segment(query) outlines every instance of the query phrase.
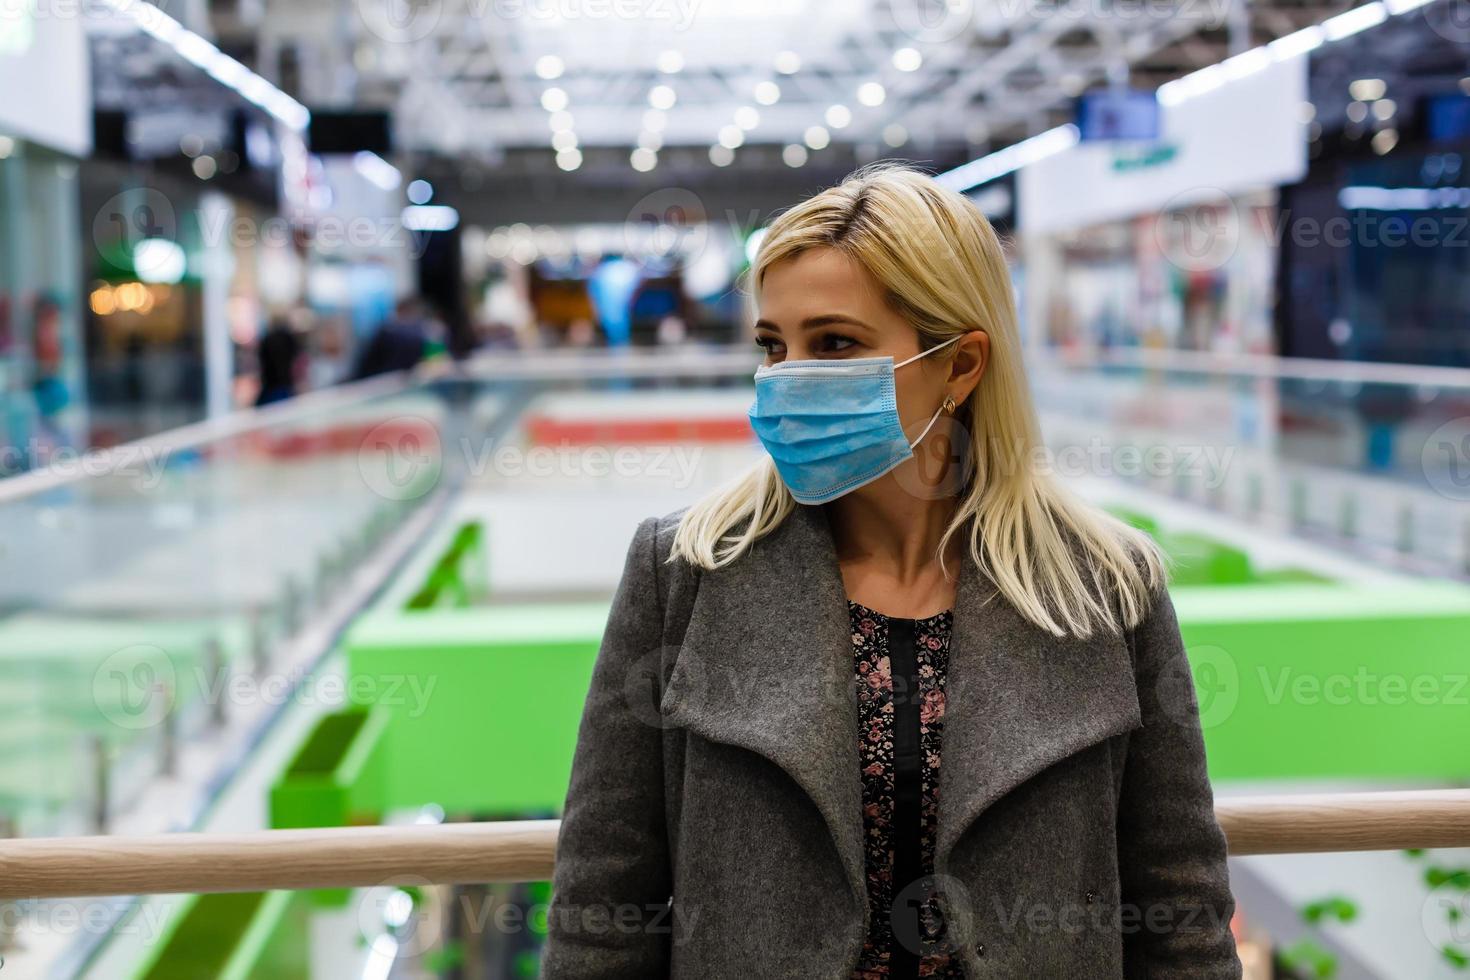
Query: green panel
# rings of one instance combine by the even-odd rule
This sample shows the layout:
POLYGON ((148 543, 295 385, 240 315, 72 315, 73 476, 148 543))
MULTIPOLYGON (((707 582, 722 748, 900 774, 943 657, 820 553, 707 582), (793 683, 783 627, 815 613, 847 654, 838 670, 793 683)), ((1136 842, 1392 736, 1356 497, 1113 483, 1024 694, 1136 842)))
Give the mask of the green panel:
POLYGON ((1174 563, 1170 578, 1172 583, 1179 586, 1241 584, 1252 581, 1253 575, 1249 558, 1244 551, 1201 535, 1183 533, 1159 532, 1154 535, 1162 548, 1174 563))
POLYGON ((414 612, 439 608, 462 608, 483 602, 488 594, 488 565, 483 527, 479 522, 468 522, 458 529, 443 552, 430 568, 422 584, 412 592, 405 605, 405 610, 414 612))
POLYGON ((1370 586, 1294 584, 1248 585, 1230 589, 1176 588, 1173 593, 1195 680, 1212 776, 1217 779, 1386 779, 1460 781, 1470 776, 1470 687, 1463 645, 1470 634, 1470 590, 1451 583, 1413 582, 1370 586))
MULTIPOLYGON (((383 807, 387 759, 386 740, 389 718, 386 711, 358 707, 321 717, 270 792, 270 826, 275 829, 342 826, 378 823, 383 807)), ((351 894, 344 889, 321 889, 310 893, 318 905, 343 906, 351 894)))
POLYGON ((1122 507, 1110 506, 1105 509, 1115 517, 1134 527, 1147 533, 1151 536, 1157 537, 1160 527, 1154 519, 1139 512, 1122 507))
POLYGON ((309 924, 306 903, 298 893, 278 891, 200 895, 188 898, 185 908, 174 918, 168 934, 134 976, 140 980, 309 980, 309 924))
POLYGON ((345 640, 353 698, 387 709, 392 718, 387 744, 386 807, 395 808, 437 803, 448 811, 487 815, 558 811, 564 802, 579 720, 608 611, 607 603, 544 604, 373 614, 357 623, 345 640))

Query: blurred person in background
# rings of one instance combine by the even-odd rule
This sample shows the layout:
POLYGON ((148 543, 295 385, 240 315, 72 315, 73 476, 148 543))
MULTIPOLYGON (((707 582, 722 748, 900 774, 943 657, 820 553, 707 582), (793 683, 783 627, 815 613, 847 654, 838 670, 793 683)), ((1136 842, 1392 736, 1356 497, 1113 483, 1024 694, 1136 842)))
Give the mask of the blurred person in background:
POLYGON ((284 317, 277 317, 272 319, 267 329, 259 339, 257 350, 259 370, 259 389, 255 402, 257 408, 296 396, 302 369, 303 346, 289 320, 284 317))
POLYGON ((409 370, 417 366, 429 353, 430 338, 426 312, 422 303, 417 297, 403 297, 395 306, 394 313, 380 325, 360 352, 353 373, 353 379, 362 379, 386 373, 409 370))
POLYGON ((64 376, 64 350, 62 336, 62 308, 54 298, 43 296, 36 301, 34 312, 34 379, 32 385, 38 416, 38 435, 49 443, 48 449, 53 449, 70 446, 71 441, 61 422, 64 411, 72 400, 64 376))
POLYGON ((312 333, 312 347, 309 358, 307 375, 310 388, 314 390, 334 385, 346 379, 351 368, 346 339, 349 329, 347 318, 343 313, 323 319, 312 333))
POLYGON ((1077 497, 1036 461, 1041 436, 1025 372, 1008 269, 996 233, 973 203, 915 170, 872 167, 785 212, 772 223, 750 270, 764 363, 756 372, 751 424, 769 455, 740 480, 677 512, 644 520, 634 536, 592 674, 558 838, 542 980, 750 977, 906 978, 941 977, 1239 980, 1225 839, 1216 820, 1195 691, 1158 549, 1148 536, 1077 497), (1015 927, 1027 909, 1042 909, 1057 928, 1015 927), (608 909, 620 909, 617 929, 595 927, 608 909))

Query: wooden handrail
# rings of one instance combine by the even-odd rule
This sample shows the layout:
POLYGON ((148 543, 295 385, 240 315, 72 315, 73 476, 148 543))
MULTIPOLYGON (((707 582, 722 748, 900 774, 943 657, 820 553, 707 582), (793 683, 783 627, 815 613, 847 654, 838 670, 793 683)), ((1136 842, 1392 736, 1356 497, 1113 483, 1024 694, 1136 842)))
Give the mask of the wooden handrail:
MULTIPOLYGON (((547 880, 551 876, 558 820, 266 831, 238 834, 168 834, 140 837, 91 837, 0 840, 0 899, 242 891, 411 884, 441 884, 547 880)), ((1216 812, 1233 855, 1381 850, 1470 846, 1470 790, 1290 795, 1218 800, 1216 812)))

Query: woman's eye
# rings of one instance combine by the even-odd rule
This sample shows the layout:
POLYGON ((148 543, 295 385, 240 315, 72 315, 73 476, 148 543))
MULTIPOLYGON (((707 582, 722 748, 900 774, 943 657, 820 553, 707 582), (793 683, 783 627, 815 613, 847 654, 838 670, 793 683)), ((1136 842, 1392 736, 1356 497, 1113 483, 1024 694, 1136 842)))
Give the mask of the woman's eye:
POLYGON ((769 356, 779 352, 784 349, 782 344, 778 339, 767 336, 756 337, 756 345, 759 347, 769 356))
POLYGON ((823 337, 821 346, 824 351, 828 351, 835 352, 844 350, 857 343, 854 339, 840 335, 830 334, 823 337))

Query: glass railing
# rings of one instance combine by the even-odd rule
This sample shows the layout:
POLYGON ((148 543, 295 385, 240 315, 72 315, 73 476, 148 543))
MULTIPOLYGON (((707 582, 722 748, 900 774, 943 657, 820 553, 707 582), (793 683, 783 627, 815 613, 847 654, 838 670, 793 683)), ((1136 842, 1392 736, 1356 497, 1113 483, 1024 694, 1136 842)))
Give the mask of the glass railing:
MULTIPOLYGON (((744 417, 758 352, 744 346, 667 351, 491 354, 455 368, 346 386, 0 481, 0 701, 0 836, 137 835, 187 829, 215 832, 413 819, 431 801, 453 822, 555 815, 584 677, 632 530, 640 518, 673 510, 737 475, 761 456, 744 417), (463 669, 465 636, 489 650, 548 621, 577 669, 529 710, 507 704, 494 719, 549 753, 518 752, 515 768, 444 749, 457 725, 486 725, 452 696, 493 682, 463 669), (375 787, 368 766, 325 818, 308 792, 298 804, 265 805, 308 744, 364 744, 399 716, 348 716, 403 679, 438 683, 408 732, 414 781, 375 787), (327 682, 374 682, 368 695, 310 696, 327 682), (457 784, 477 792, 448 799, 457 784)), ((1077 359, 1032 355, 1029 364, 1053 466, 1063 475, 1217 513, 1235 526, 1308 542, 1358 567, 1398 567, 1444 579, 1465 575, 1464 495, 1470 497, 1470 373, 1133 352, 1077 359)), ((56 934, 7 955, 14 969, 43 962, 48 976, 113 976, 170 943, 187 900, 112 901, 105 929, 56 934), (173 911, 150 942, 127 930, 161 901, 173 911)), ((251 879, 261 904, 223 909, 242 922, 261 915, 294 922, 288 882, 251 879)), ((351 914, 334 925, 364 957, 402 939, 377 918, 367 936, 351 914)), ((398 912, 420 892, 395 886, 372 893, 398 912)), ((1205 733, 1224 746, 1237 729, 1205 733)), ((524 887, 505 901, 534 902, 524 887)), ((342 750, 357 765, 369 749, 342 750)))
POLYGON ((1065 356, 1043 351, 1032 356, 1031 371, 1053 464, 1067 474, 1113 478, 1212 508, 1241 520, 1323 542, 1380 563, 1434 576, 1463 577, 1470 573, 1470 398, 1470 370, 1216 355, 1198 353, 1127 350, 1065 356))

